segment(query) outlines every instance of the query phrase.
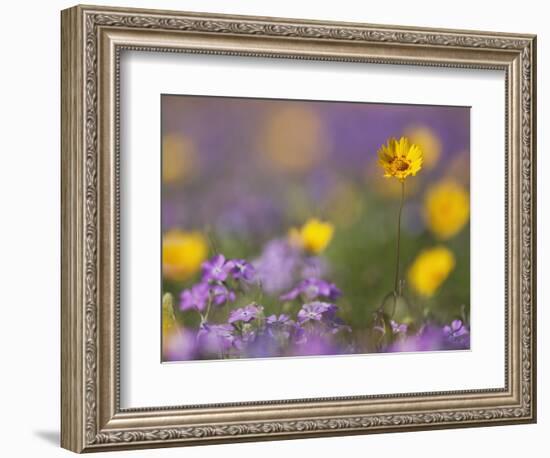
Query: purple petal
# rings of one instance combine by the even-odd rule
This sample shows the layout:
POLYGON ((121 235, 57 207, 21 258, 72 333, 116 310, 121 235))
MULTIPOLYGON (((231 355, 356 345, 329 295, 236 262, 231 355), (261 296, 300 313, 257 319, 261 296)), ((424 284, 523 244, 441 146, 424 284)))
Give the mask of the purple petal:
POLYGON ((454 336, 457 337, 464 336, 462 335, 468 334, 468 330, 464 326, 462 327, 454 333, 454 336))
POLYGON ((225 256, 222 254, 218 254, 213 257, 211 262, 214 267, 222 267, 225 263, 225 256))
POLYGON ((464 326, 461 320, 457 319, 458 320, 453 320, 451 324, 451 327, 453 331, 457 331, 464 326))
POLYGON ((287 293, 280 296, 280 299, 283 301, 290 301, 296 299, 299 295, 301 291, 300 290, 295 288, 296 289, 293 289, 287 293))

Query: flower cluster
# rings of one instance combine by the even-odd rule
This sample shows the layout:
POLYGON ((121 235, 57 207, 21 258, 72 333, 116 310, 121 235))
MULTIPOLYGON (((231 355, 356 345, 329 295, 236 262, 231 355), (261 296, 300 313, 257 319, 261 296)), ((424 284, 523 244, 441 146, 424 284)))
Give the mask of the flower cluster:
POLYGON ((433 323, 425 323, 415 332, 408 334, 408 325, 392 322, 392 327, 395 337, 390 345, 383 349, 388 352, 409 352, 426 351, 459 350, 468 349, 470 346, 470 332, 468 327, 461 319, 455 319, 449 325, 439 326, 433 323))
POLYGON ((302 280, 288 291, 280 296, 281 304, 290 312, 267 315, 263 306, 255 300, 238 307, 230 308, 223 315, 223 320, 214 320, 212 312, 237 301, 243 302, 246 298, 247 287, 258 287, 256 268, 245 260, 227 260, 223 255, 219 254, 202 264, 202 277, 198 283, 182 292, 180 296, 180 311, 197 311, 201 318, 198 331, 194 332, 189 329, 183 329, 167 351, 168 358, 180 359, 183 350, 187 359, 197 359, 283 356, 346 353, 350 347, 345 342, 345 335, 352 331, 337 315, 338 307, 334 302, 341 296, 340 290, 332 283, 313 277, 302 280), (178 345, 186 345, 185 349, 178 349, 178 345), (190 333, 194 339, 189 339, 190 333))
POLYGON ((285 301, 294 300, 301 296, 306 300, 313 300, 322 297, 326 298, 334 302, 341 295, 341 291, 333 284, 317 278, 307 278, 299 283, 299 284, 288 292, 280 296, 280 299, 285 301))
POLYGON ((206 317, 203 313, 208 312, 211 306, 219 307, 229 302, 234 302, 236 297, 235 291, 231 286, 231 282, 252 282, 255 277, 255 270, 253 266, 242 259, 228 260, 220 254, 203 263, 202 268, 202 276, 201 281, 189 289, 182 291, 180 298, 180 308, 182 311, 191 310, 195 310, 199 312, 204 321, 206 317))
POLYGON ((307 279, 310 278, 320 278, 327 274, 327 269, 326 262, 322 257, 316 256, 312 256, 289 241, 285 239, 274 239, 267 243, 264 248, 259 257, 252 262, 256 272, 256 279, 266 293, 271 294, 278 294, 292 287, 297 278, 307 279))

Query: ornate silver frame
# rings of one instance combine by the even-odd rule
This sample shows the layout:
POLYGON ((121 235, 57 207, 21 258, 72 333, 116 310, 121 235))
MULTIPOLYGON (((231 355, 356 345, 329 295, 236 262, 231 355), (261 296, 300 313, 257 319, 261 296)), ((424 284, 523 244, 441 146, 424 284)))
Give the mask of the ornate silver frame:
POLYGON ((61 445, 76 452, 367 433, 534 422, 536 418, 536 241, 535 125, 536 104, 536 36, 526 35, 342 23, 82 6, 78 6, 62 11, 62 402, 61 445), (143 409, 120 409, 119 396, 118 312, 118 179, 119 65, 120 53, 125 50, 199 53, 320 60, 504 70, 506 77, 506 158, 506 222, 506 341, 505 388, 499 389, 334 398, 143 409))

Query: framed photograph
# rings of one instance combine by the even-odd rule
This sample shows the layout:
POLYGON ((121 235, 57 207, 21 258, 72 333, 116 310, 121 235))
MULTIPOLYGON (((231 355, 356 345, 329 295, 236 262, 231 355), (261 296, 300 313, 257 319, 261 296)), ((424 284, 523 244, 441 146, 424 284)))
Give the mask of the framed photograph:
POLYGON ((536 37, 529 35, 82 6, 62 11, 62 447, 78 452, 536 422, 536 204, 536 81, 536 37))

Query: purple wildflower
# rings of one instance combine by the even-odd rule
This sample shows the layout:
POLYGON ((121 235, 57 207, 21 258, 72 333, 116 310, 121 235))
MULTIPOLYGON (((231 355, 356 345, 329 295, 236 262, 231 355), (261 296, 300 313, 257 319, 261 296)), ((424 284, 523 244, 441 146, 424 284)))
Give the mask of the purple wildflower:
POLYGON ((292 334, 293 340, 296 345, 301 345, 307 342, 307 336, 306 331, 299 323, 295 323, 292 327, 292 334))
POLYGON ((268 334, 275 338, 281 338, 288 339, 290 335, 292 327, 294 323, 287 314, 280 314, 279 316, 275 315, 270 315, 266 320, 268 334))
POLYGON ((257 330, 251 324, 245 323, 242 328, 239 336, 236 341, 237 347, 242 349, 255 341, 258 333, 257 330))
POLYGON ((340 348, 333 343, 331 339, 321 335, 310 335, 306 338, 303 338, 299 345, 294 346, 291 350, 293 356, 307 356, 326 355, 342 353, 343 348, 340 348))
POLYGON ((334 317, 337 307, 333 304, 322 302, 318 301, 304 304, 300 310, 297 315, 299 323, 302 324, 308 321, 320 321, 324 319, 330 319, 334 317))
POLYGON ((299 283, 298 285, 287 293, 280 296, 280 299, 284 301, 293 300, 302 295, 305 300, 310 301, 316 299, 321 296, 325 297, 333 301, 337 299, 341 295, 341 291, 333 284, 317 278, 308 278, 299 283))
POLYGON ((285 314, 281 314, 277 317, 278 316, 274 314, 267 317, 266 322, 267 324, 272 325, 280 325, 292 323, 289 316, 285 314))
POLYGON ((331 334, 335 334, 339 332, 346 332, 350 333, 352 332, 352 328, 350 326, 346 325, 344 321, 341 319, 337 317, 332 317, 327 323, 328 330, 331 334))
POLYGON ((253 280, 255 276, 256 272, 254 267, 249 263, 245 260, 241 259, 237 259, 235 260, 229 261, 231 268, 230 272, 234 279, 239 280, 243 280, 249 282, 253 280))
POLYGON ((235 301, 236 297, 235 293, 222 284, 217 284, 211 287, 210 291, 212 295, 213 304, 217 306, 223 305, 227 302, 231 302, 235 301))
POLYGON ((429 351, 456 350, 469 348, 469 332, 464 326, 461 320, 456 320, 449 326, 440 327, 432 324, 424 324, 415 335, 408 336, 393 343, 387 350, 391 352, 406 352, 429 351))
POLYGON ((406 324, 400 324, 393 320, 391 320, 390 323, 392 330, 394 335, 406 335, 408 330, 408 325, 406 324))
POLYGON ((253 262, 256 272, 256 278, 264 291, 269 294, 276 294, 291 287, 294 280, 294 275, 300 263, 300 255, 298 250, 290 245, 287 240, 275 239, 266 244, 260 257, 253 262))
POLYGON ((217 325, 206 323, 202 323, 197 334, 197 338, 201 345, 202 349, 210 353, 214 353, 221 350, 223 351, 227 350, 233 346, 235 342, 234 330, 233 326, 226 324, 217 325))
MULTIPOLYGON (((242 349, 239 354, 245 357, 251 358, 262 357, 272 357, 287 356, 286 351, 289 342, 288 339, 282 338, 275 338, 268 333, 263 333, 256 329, 244 329, 242 339, 239 344, 242 349)), ((252 328, 252 325, 247 325, 251 328, 252 328)))
POLYGON ((393 352, 407 352, 430 351, 445 350, 445 346, 443 342, 441 328, 428 324, 427 324, 422 326, 420 330, 414 335, 408 336, 403 339, 397 339, 393 344, 388 347, 386 351, 393 352))
POLYGON ((303 259, 301 271, 301 276, 303 279, 312 278, 320 278, 326 274, 328 270, 327 261, 323 258, 318 256, 306 257, 308 258, 303 259))
POLYGON ((229 316, 228 323, 243 322, 247 323, 258 317, 263 311, 263 307, 252 304, 249 305, 241 308, 239 308, 231 311, 229 316))
POLYGON ((230 262, 226 262, 224 255, 219 254, 202 264, 203 272, 203 281, 218 281, 223 282, 228 276, 233 266, 230 262))
POLYGON ((444 326, 442 332, 446 339, 450 342, 454 344, 464 344, 469 343, 469 332, 461 319, 457 319, 452 321, 450 325, 444 326))
POLYGON ((163 336, 163 361, 174 361, 191 360, 196 359, 197 355, 196 336, 192 329, 180 329, 180 331, 168 336, 163 336))
POLYGON ((190 289, 184 290, 180 295, 180 308, 182 311, 191 310, 193 309, 202 312, 206 307, 209 295, 209 289, 206 283, 201 282, 195 285, 190 289))

